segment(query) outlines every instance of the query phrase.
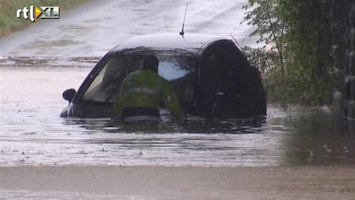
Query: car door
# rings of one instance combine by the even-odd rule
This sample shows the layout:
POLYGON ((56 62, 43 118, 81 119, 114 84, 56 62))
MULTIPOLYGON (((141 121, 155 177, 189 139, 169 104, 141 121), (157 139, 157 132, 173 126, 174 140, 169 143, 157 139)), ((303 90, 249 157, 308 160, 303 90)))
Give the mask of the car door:
POLYGON ((228 95, 226 96, 228 101, 226 105, 228 114, 230 116, 241 118, 245 118, 257 116, 266 115, 266 93, 262 83, 262 81, 260 73, 256 66, 252 66, 244 55, 240 50, 234 43, 235 42, 225 40, 225 41, 219 43, 216 52, 221 58, 226 66, 226 79, 229 79, 230 86, 228 95))
POLYGON ((209 45, 202 54, 199 72, 198 89, 195 107, 195 112, 201 115, 209 117, 224 117, 237 116, 242 106, 244 100, 242 95, 244 88, 245 83, 242 77, 243 72, 246 67, 247 63, 244 56, 242 54, 232 41, 228 40, 220 40, 209 45))

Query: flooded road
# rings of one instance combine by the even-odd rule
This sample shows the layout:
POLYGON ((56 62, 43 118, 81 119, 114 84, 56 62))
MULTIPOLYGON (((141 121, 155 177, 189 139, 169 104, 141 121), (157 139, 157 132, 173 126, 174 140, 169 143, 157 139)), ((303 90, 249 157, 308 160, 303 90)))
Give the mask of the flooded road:
POLYGON ((147 200, 208 199, 276 199, 353 199, 355 194, 354 175, 355 141, 354 134, 343 124, 336 122, 327 108, 292 108, 285 110, 269 105, 267 118, 258 120, 206 120, 189 117, 184 124, 178 125, 163 121, 158 127, 136 126, 126 126, 115 124, 108 119, 64 119, 59 117, 59 113, 67 104, 60 95, 63 90, 70 87, 77 88, 90 69, 86 67, 37 67, 34 71, 32 67, 0 67, 1 80, 0 111, 0 199, 20 199, 24 200, 53 199, 147 200))
MULTIPOLYGON (((152 33, 170 32, 178 34, 181 30, 185 12, 186 0, 180 0, 107 0, 103 3, 98 0, 93 0, 71 11, 61 13, 59 20, 40 20, 27 29, 0 40, 0 56, 8 56, 13 57, 28 56, 43 57, 52 59, 54 57, 66 58, 73 57, 101 57, 114 46, 127 39, 133 36, 152 33)), ((225 0, 194 0, 188 2, 188 10, 186 15, 185 30, 186 34, 191 33, 203 33, 227 36, 232 35, 238 42, 241 46, 248 45, 255 45, 256 38, 251 38, 247 35, 254 29, 246 23, 241 23, 245 11, 241 8, 248 2, 245 0, 237 0, 233 1, 225 0)), ((17 8, 13 8, 15 12, 17 8)))
MULTIPOLYGON (((165 121, 156 126, 129 126, 115 123, 108 119, 60 119, 59 114, 67 104, 61 97, 62 92, 69 88, 77 89, 100 57, 115 45, 129 37, 147 33, 180 31, 186 1, 148 0, 99 1, 94 0, 72 11, 61 13, 61 19, 41 21, 27 29, 0 40, 0 199, 130 199, 134 200, 157 199, 225 199, 300 199, 353 199, 354 193, 355 134, 348 124, 335 120, 329 108, 325 107, 311 108, 295 107, 284 109, 272 105, 268 105, 268 115, 262 119, 251 119, 209 120, 189 116, 184 123, 178 125, 165 121)), ((235 36, 240 45, 253 45, 255 38, 246 37, 252 29, 245 24, 240 24, 244 12, 241 8, 247 0, 196 1, 190 1, 185 26, 185 33, 195 32, 235 36)))
POLYGON ((265 119, 243 120, 232 119, 228 120, 207 120, 190 116, 183 124, 177 125, 171 124, 167 121, 161 123, 158 127, 134 126, 115 124, 108 119, 63 119, 58 116, 67 103, 61 97, 61 92, 70 87, 78 88, 81 82, 91 69, 87 67, 37 67, 34 71, 32 67, 13 67, 0 67, 1 78, 0 115, 0 166, 30 165, 66 165, 70 164, 91 165, 152 165, 175 166, 267 166, 342 163, 354 163, 355 153, 355 137, 346 128, 338 127, 328 108, 294 108, 286 110, 269 105, 268 115, 265 119))

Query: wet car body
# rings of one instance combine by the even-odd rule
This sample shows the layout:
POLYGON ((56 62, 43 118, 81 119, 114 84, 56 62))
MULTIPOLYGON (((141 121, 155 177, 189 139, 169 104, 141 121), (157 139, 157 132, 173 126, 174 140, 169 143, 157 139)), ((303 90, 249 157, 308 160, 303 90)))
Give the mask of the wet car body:
POLYGON ((96 65, 83 82, 77 92, 73 89, 66 90, 63 94, 64 99, 68 100, 69 104, 61 113, 60 117, 91 117, 98 118, 111 116, 111 108, 122 81, 127 74, 141 68, 143 55, 155 54, 159 60, 159 74, 169 81, 172 85, 186 114, 205 117, 220 118, 241 118, 266 115, 266 96, 259 72, 256 67, 250 65, 246 58, 233 41, 227 38, 201 34, 187 33, 183 36, 176 34, 152 34, 134 37, 116 46, 105 55, 96 65))

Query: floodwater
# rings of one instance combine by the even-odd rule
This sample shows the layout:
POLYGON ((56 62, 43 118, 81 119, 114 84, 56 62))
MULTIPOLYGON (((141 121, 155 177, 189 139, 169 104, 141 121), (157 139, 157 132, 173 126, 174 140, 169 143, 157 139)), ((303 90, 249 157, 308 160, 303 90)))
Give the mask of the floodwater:
POLYGON ((269 104, 267 117, 260 119, 252 119, 208 120, 190 116, 183 124, 176 125, 167 120, 156 126, 140 125, 131 126, 113 123, 110 119, 96 119, 60 118, 59 113, 67 104, 61 96, 62 91, 70 87, 78 88, 81 82, 92 68, 88 67, 54 67, 49 66, 35 67, 26 67, 9 66, 0 68, 1 89, 0 102, 0 166, 37 165, 127 165, 198 166, 266 166, 345 163, 354 163, 355 153, 355 135, 343 124, 337 122, 328 107, 314 108, 290 108, 286 110, 269 104))
MULTIPOLYGON (((62 99, 61 93, 66 89, 71 88, 77 89, 99 58, 115 45, 130 37, 143 34, 162 32, 180 32, 185 9, 186 1, 164 0, 107 0, 105 1, 93 0, 71 11, 62 12, 59 20, 39 20, 28 28, 0 40, 0 167, 27 166, 181 166, 223 167, 252 166, 346 165, 355 163, 355 135, 351 126, 335 118, 328 107, 309 108, 299 107, 291 107, 286 110, 269 104, 267 117, 260 119, 247 119, 209 120, 189 116, 183 124, 174 124, 167 120, 156 126, 130 126, 114 123, 109 119, 94 119, 60 118, 59 114, 68 103, 62 99)), ((241 23, 244 13, 242 7, 248 0, 194 0, 189 1, 185 26, 185 34, 192 32, 232 36, 241 45, 257 46, 255 39, 248 36, 254 29, 245 23, 241 23)), ((154 199, 144 196, 115 196, 64 191, 34 191, 18 186, 13 189, 0 188, 0 199, 154 199)), ((161 197, 156 199, 186 199, 161 197)), ((217 189, 212 187, 212 192, 217 189)))

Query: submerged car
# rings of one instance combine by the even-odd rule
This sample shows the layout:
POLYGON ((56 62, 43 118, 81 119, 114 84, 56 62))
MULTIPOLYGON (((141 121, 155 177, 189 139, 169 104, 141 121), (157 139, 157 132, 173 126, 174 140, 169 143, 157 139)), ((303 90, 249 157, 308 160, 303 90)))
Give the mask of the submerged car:
POLYGON ((86 78, 78 90, 70 89, 63 92, 63 98, 70 103, 61 113, 60 117, 77 117, 84 118, 91 117, 98 118, 111 116, 111 109, 116 95, 119 91, 120 85, 127 74, 141 68, 143 55, 155 54, 159 60, 159 74, 170 82, 173 87, 186 114, 203 117, 220 118, 241 118, 264 115, 266 114, 266 95, 258 69, 250 64, 233 40, 227 38, 201 34, 190 34, 185 35, 173 34, 152 34, 134 37, 116 46, 111 50, 99 61, 86 78))

